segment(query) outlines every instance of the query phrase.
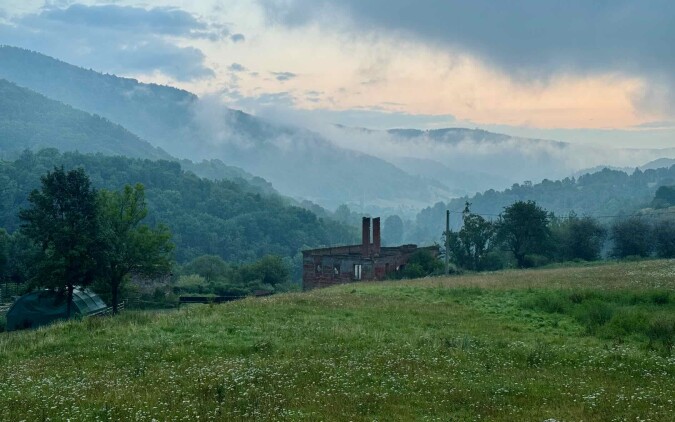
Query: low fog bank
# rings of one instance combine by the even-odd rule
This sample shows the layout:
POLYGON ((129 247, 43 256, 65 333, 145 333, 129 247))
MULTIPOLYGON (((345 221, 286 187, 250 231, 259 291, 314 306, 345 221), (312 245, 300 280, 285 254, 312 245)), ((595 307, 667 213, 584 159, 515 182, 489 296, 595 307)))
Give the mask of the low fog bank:
POLYGON ((218 158, 269 180, 280 192, 299 199, 306 199, 332 210, 343 204, 360 213, 411 216, 431 204, 490 190, 503 190, 517 183, 562 179, 582 175, 589 169, 600 170, 603 166, 633 169, 653 160, 675 157, 675 149, 646 149, 606 148, 546 140, 515 137, 476 129, 453 128, 424 131, 414 129, 374 130, 333 125, 287 113, 261 113, 265 119, 228 108, 216 98, 207 97, 194 103, 192 110, 196 138, 203 140, 202 155, 195 158, 218 158))
POLYGON ((480 130, 458 128, 424 131, 414 129, 381 131, 332 125, 324 125, 320 131, 336 145, 377 156, 393 163, 412 174, 435 179, 448 187, 450 191, 461 194, 469 194, 490 189, 502 189, 524 181, 538 182, 545 179, 554 180, 572 176, 587 169, 609 167, 634 169, 648 162, 662 158, 675 158, 675 148, 665 149, 649 149, 605 148, 545 140, 512 137, 480 130))

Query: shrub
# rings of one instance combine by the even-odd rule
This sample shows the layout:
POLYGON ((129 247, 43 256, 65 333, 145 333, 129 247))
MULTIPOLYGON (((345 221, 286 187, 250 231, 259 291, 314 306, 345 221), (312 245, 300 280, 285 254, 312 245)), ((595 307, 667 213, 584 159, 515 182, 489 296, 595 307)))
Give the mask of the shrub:
POLYGON ((611 236, 614 243, 612 253, 616 258, 626 258, 632 256, 647 257, 651 254, 653 245, 651 226, 646 222, 637 217, 633 217, 626 220, 622 220, 615 222, 611 229, 611 236))
POLYGON ((508 257, 505 257, 503 252, 494 251, 487 253, 484 258, 482 264, 482 269, 488 271, 495 271, 500 270, 506 267, 508 262, 508 257))
POLYGON ((671 351, 675 342, 675 317, 668 315, 670 316, 662 316, 651 321, 647 330, 647 335, 649 338, 651 347, 652 345, 660 343, 667 352, 671 351))
POLYGON ((548 264, 550 261, 548 257, 542 255, 532 254, 527 254, 524 259, 524 267, 529 268, 540 267, 548 264))
POLYGON ((568 300, 560 294, 556 292, 541 292, 541 293, 529 299, 526 303, 526 307, 550 313, 558 313, 562 314, 565 313, 568 307, 568 300))
POLYGON ((640 311, 630 310, 624 310, 622 311, 617 311, 612 317, 603 331, 604 337, 613 338, 621 338, 631 334, 643 334, 646 332, 649 325, 649 321, 646 313, 640 311))
POLYGON ((595 333, 598 328, 609 322, 613 315, 616 307, 614 305, 598 299, 592 299, 583 302, 576 310, 576 318, 580 323, 584 325, 589 333, 595 333))
POLYGON ((184 275, 180 276, 175 286, 176 293, 185 293, 202 294, 207 292, 208 288, 206 279, 202 276, 195 274, 188 275, 184 275))

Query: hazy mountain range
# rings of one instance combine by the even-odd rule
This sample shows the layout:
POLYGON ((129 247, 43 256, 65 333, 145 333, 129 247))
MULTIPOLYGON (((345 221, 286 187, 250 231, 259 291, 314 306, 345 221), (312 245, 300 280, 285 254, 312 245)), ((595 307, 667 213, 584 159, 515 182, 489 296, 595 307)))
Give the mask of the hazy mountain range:
MULTIPOLYGON (((599 165, 636 166, 655 159, 675 157, 675 148, 664 150, 606 150, 560 142, 512 137, 480 130, 458 128, 424 131, 409 129, 382 131, 335 126, 306 129, 266 120, 226 107, 214 98, 200 98, 186 91, 82 69, 35 52, 5 46, 0 48, 0 77, 10 82, 0 82, 0 88, 12 94, 12 99, 0 99, 0 107, 14 112, 0 118, 0 146, 5 152, 19 148, 51 146, 66 150, 126 155, 134 157, 196 160, 198 164, 183 162, 185 168, 205 177, 254 179, 254 175, 266 179, 281 193, 299 199, 308 199, 331 209, 345 203, 360 211, 380 211, 413 212, 435 202, 490 189, 501 189, 520 181, 562 178, 582 169, 599 165), (28 137, 17 124, 26 121, 41 129, 28 137), (21 109, 12 108, 12 102, 37 105, 19 117, 21 109), (50 120, 36 123, 37 109, 49 111, 50 120)), ((264 187, 265 181, 255 179, 264 187)))

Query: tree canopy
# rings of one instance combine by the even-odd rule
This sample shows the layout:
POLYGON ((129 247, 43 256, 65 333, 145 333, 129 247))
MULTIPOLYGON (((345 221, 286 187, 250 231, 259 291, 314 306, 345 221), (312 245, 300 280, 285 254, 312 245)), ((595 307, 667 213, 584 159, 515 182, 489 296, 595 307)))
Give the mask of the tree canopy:
POLYGON ((53 170, 41 178, 41 190, 35 189, 29 195, 30 208, 22 210, 19 215, 23 222, 21 231, 39 247, 41 252, 36 258, 34 265, 35 270, 33 284, 50 287, 67 292, 67 315, 70 316, 73 290, 75 286, 87 286, 93 282, 96 266, 95 251, 97 234, 96 205, 96 192, 91 186, 89 179, 83 169, 66 171, 61 167, 53 170))
POLYGON ((147 210, 143 185, 137 184, 133 188, 127 184, 122 191, 111 191, 103 190, 99 191, 97 214, 98 234, 97 275, 110 290, 113 312, 117 314, 120 289, 127 276, 132 272, 150 277, 169 273, 172 264, 171 253, 174 245, 170 242, 171 234, 163 224, 153 229, 140 223, 147 215, 147 210))
POLYGON ((505 208, 498 223, 498 234, 505 247, 512 252, 517 262, 518 267, 523 268, 528 266, 527 255, 546 255, 550 249, 551 232, 549 226, 549 213, 533 201, 518 201, 505 208))
POLYGON ((459 232, 452 232, 448 233, 449 239, 450 253, 455 263, 463 268, 478 271, 485 269, 484 263, 486 256, 495 246, 496 225, 492 222, 477 214, 471 213, 468 201, 462 214, 463 225, 459 232))
POLYGON ((249 262, 270 254, 293 257, 303 248, 352 243, 356 240, 357 229, 328 219, 320 219, 310 211, 291 205, 290 200, 281 196, 256 193, 245 181, 211 180, 204 179, 182 169, 178 162, 156 161, 74 153, 60 153, 55 150, 43 150, 38 153, 25 152, 15 161, 0 161, 0 226, 12 233, 20 226, 15 209, 28 206, 27 194, 39 185, 41 175, 50 170, 54 164, 70 169, 80 167, 86 169, 93 185, 100 189, 119 190, 128 184, 144 184, 148 213, 145 221, 148 226, 155 227, 162 221, 174 235, 175 259, 182 264, 202 255, 216 255, 228 261, 249 262))

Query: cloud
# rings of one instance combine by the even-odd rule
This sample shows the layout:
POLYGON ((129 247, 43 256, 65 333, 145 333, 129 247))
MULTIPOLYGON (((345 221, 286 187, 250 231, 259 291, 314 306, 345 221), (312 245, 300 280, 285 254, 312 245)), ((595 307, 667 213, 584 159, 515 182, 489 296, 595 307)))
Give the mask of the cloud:
POLYGON ((296 99, 293 93, 285 91, 270 93, 262 93, 258 95, 245 95, 236 89, 223 89, 220 93, 220 100, 229 107, 260 116, 265 116, 274 115, 281 110, 285 112, 288 110, 294 110, 296 105, 296 99))
POLYGON ((476 0, 469 2, 457 0, 440 1, 430 0, 259 0, 271 21, 289 26, 301 26, 319 22, 323 27, 346 28, 351 32, 383 31, 407 39, 414 39, 446 49, 472 54, 489 65, 497 66, 515 78, 523 80, 544 79, 559 74, 618 73, 639 76, 649 80, 651 88, 635 97, 635 105, 647 110, 651 107, 671 115, 675 113, 675 53, 672 42, 675 38, 675 3, 670 0, 656 0, 645 2, 631 0, 597 1, 574 0, 562 2, 553 0, 524 0, 508 1, 476 0))
POLYGON ((244 35, 240 33, 235 33, 237 34, 233 34, 230 36, 230 40, 235 43, 242 42, 246 41, 245 40, 245 36, 244 35))
POLYGON ((283 82, 288 81, 297 77, 297 74, 290 72, 271 72, 272 74, 278 81, 283 82))
POLYGON ((15 18, 8 24, 0 24, 0 42, 41 52, 77 65, 120 74, 160 72, 180 81, 185 81, 214 76, 214 72, 205 63, 205 56, 199 48, 178 45, 176 38, 201 39, 215 40, 227 35, 229 31, 225 27, 208 25, 186 12, 170 8, 145 9, 112 5, 102 6, 87 6, 76 4, 63 9, 50 7, 44 8, 39 12, 15 18))
POLYGON ((233 72, 242 72, 248 70, 246 67, 238 63, 232 63, 229 67, 228 65, 228 70, 229 70, 233 72))
POLYGON ((106 5, 98 6, 88 6, 80 4, 75 4, 63 9, 57 8, 45 9, 38 18, 63 22, 64 24, 129 31, 145 33, 169 35, 193 38, 221 38, 230 34, 227 28, 219 25, 209 25, 199 20, 189 13, 179 9, 163 7, 149 9, 127 6, 106 5))

